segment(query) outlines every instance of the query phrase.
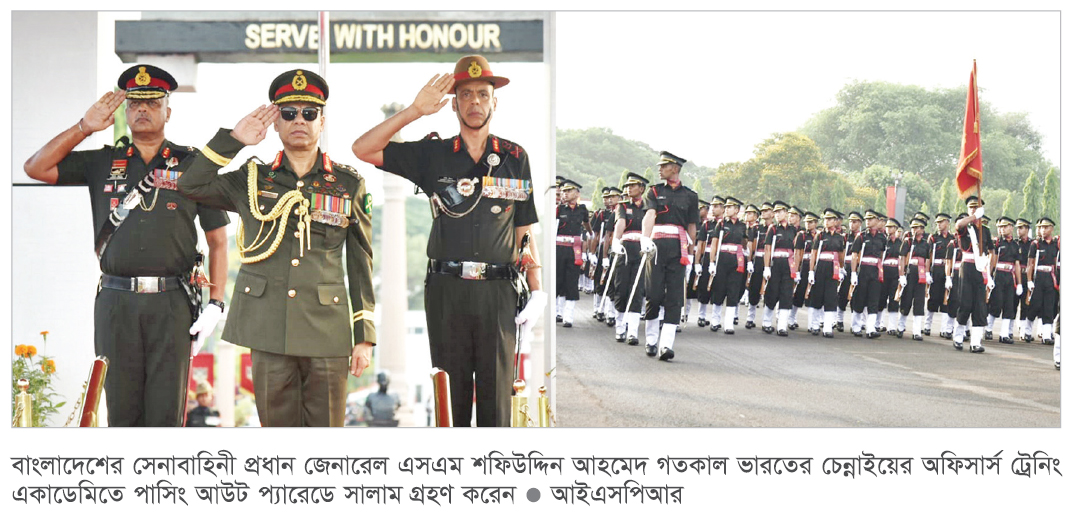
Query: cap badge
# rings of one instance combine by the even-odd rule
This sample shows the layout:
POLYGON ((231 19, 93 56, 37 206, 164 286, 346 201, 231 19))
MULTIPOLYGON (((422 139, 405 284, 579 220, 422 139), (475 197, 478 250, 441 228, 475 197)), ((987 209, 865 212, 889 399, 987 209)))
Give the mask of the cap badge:
POLYGON ((296 74, 292 81, 292 86, 297 90, 304 90, 307 86, 307 80, 304 76, 302 70, 296 72, 296 74))
POLYGON ((139 73, 135 77, 135 81, 136 85, 141 86, 145 86, 151 83, 151 79, 150 75, 146 71, 146 67, 139 67, 139 73))
POLYGON ((468 73, 471 78, 476 78, 480 77, 482 73, 482 69, 480 65, 476 61, 472 61, 468 69, 468 73))

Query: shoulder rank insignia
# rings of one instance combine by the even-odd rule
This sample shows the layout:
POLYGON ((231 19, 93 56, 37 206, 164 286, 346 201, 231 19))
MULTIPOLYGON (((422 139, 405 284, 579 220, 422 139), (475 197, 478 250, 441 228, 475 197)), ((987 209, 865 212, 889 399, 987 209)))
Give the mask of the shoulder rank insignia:
POLYGON ((332 170, 332 162, 327 153, 322 153, 323 159, 323 167, 326 172, 331 172, 332 170))
MULTIPOLYGON (((271 168, 274 170, 278 169, 281 165, 284 154, 283 151, 279 151, 273 163, 271 168)), ((272 177, 276 174, 270 174, 270 177, 272 177)))
POLYGON ((458 152, 460 149, 460 138, 461 137, 457 136, 453 138, 452 143, 453 152, 458 152))

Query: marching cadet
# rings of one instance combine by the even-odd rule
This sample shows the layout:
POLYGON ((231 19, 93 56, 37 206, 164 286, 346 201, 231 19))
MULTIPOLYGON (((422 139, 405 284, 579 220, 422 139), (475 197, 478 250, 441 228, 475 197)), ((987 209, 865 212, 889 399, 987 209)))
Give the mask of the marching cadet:
POLYGON ((615 225, 615 217, 618 206, 622 200, 623 193, 620 188, 614 186, 609 188, 609 198, 608 202, 609 218, 606 230, 606 236, 602 245, 602 251, 603 255, 601 259, 602 270, 599 291, 603 297, 602 304, 605 313, 606 325, 613 328, 620 321, 616 320, 617 315, 614 305, 614 289, 611 283, 612 279, 609 274, 612 259, 611 246, 615 225))
MULTIPOLYGON (((801 241, 803 245, 803 255, 806 259, 801 260, 796 278, 791 311, 789 329, 797 329, 797 313, 805 304, 808 282, 803 281, 810 269, 809 257, 812 252, 812 248, 816 235, 817 215, 807 211, 801 211, 801 216, 802 227, 796 235, 797 241, 801 241)), ((814 330, 813 322, 817 322, 812 310, 809 310, 808 321, 808 330, 814 330)), ((793 214, 799 209, 794 207, 789 215, 793 214)))
POLYGON ((993 262, 995 288, 989 294, 989 307, 990 315, 995 318, 1000 318, 999 342, 1010 344, 1014 342, 1011 332, 1011 321, 1015 319, 1018 297, 1023 293, 1022 272, 1020 261, 1021 250, 1019 245, 1012 235, 1013 220, 1007 217, 1002 217, 997 221, 998 237, 993 262))
POLYGON ((578 201, 582 185, 572 180, 566 178, 561 187, 564 202, 557 208, 556 267, 557 275, 557 322, 563 322, 564 328, 571 328, 573 324, 575 302, 579 299, 578 280, 583 262, 583 234, 591 231, 587 208, 578 201))
POLYGON ((453 421, 458 425, 469 426, 475 400, 477 408, 476 421, 479 426, 510 426, 514 347, 530 339, 532 330, 548 299, 541 286, 536 242, 531 238, 527 249, 521 246, 538 220, 528 154, 520 145, 491 134, 489 122, 497 106, 495 90, 508 84, 508 79, 494 74, 484 56, 470 55, 457 60, 453 73, 435 76, 420 90, 413 103, 359 137, 351 148, 361 160, 410 180, 425 191, 435 209, 427 253, 430 259, 426 279, 425 300, 432 366, 444 369, 449 375, 453 421), (450 101, 459 123, 459 135, 447 140, 431 139, 412 142, 390 142, 391 137, 416 119, 436 113, 450 101), (519 311, 527 285, 531 295, 519 311), (523 272, 515 267, 521 261, 523 272))
MULTIPOLYGON (((850 276, 853 253, 850 252, 851 245, 861 232, 861 228, 863 219, 861 214, 856 211, 852 211, 847 215, 848 225, 848 230, 845 234, 845 238, 844 261, 843 265, 845 279, 850 276)), ((836 330, 842 332, 844 331, 844 318, 845 312, 851 297, 850 292, 851 285, 849 280, 847 281, 841 281, 838 292, 838 302, 836 330)), ((858 316, 857 312, 852 311, 852 327, 861 327, 863 322, 859 321, 858 326, 854 326, 858 316)), ((843 231, 842 224, 839 230, 843 231)))
MULTIPOLYGON (((744 282, 744 296, 747 300, 747 316, 745 324, 745 329, 751 329, 756 326, 755 321, 757 306, 761 299, 760 290, 763 279, 760 274, 755 275, 754 270, 764 268, 764 252, 758 252, 761 241, 767 228, 758 221, 759 209, 754 204, 748 204, 744 211, 744 220, 747 225, 747 236, 750 252, 747 257, 746 266, 746 276, 744 282)), ((769 203, 763 203, 764 207, 769 203)), ((771 205, 769 210, 771 214, 771 205)))
POLYGON ((763 331, 769 334, 773 333, 772 316, 779 303, 780 310, 778 320, 777 332, 779 336, 788 336, 788 323, 792 302, 792 292, 802 256, 803 242, 796 242, 797 227, 788 223, 789 206, 780 200, 772 203, 775 223, 769 228, 764 237, 764 262, 763 277, 766 281, 764 288, 766 309, 763 316, 763 331))
POLYGON ((723 199, 719 196, 714 196, 710 204, 699 203, 700 216, 704 219, 699 227, 694 259, 695 279, 695 288, 700 306, 697 325, 704 328, 711 320, 716 320, 715 311, 707 316, 707 310, 711 301, 713 289, 713 284, 712 280, 715 262, 711 262, 711 257, 708 251, 708 242, 713 235, 714 228, 718 227, 723 218, 723 199), (718 214, 722 215, 718 219, 718 214))
MULTIPOLYGON (((964 325, 970 320, 971 353, 981 353, 986 350, 981 344, 987 320, 987 308, 985 300, 986 289, 995 287, 990 271, 990 256, 994 247, 992 236, 988 226, 982 223, 984 210, 978 197, 971 196, 966 199, 968 216, 956 222, 956 242, 962 254, 960 265, 960 298, 957 324, 964 325)), ((962 350, 962 343, 955 344, 956 350, 962 350)))
MULTIPOLYGON (((882 263, 887 246, 886 238, 882 230, 883 222, 875 210, 866 210, 864 218, 868 226, 867 230, 861 232, 854 242, 851 249, 853 256, 851 278, 851 285, 856 288, 851 300, 852 311, 860 314, 859 320, 865 322, 865 331, 868 338, 877 338, 881 334, 877 331, 878 313, 882 297, 883 281, 882 263)), ((856 336, 862 336, 864 328, 856 326, 853 318, 852 333, 856 336)))
POLYGON ((929 271, 931 256, 931 245, 929 239, 923 234, 927 222, 921 218, 915 218, 910 222, 911 237, 905 241, 901 254, 901 266, 905 272, 900 277, 899 282, 903 290, 900 301, 901 326, 897 332, 902 339, 906 317, 913 311, 912 340, 922 341, 923 323, 925 312, 925 299, 926 291, 932 279, 932 275, 929 271))
POLYGON ((714 315, 711 330, 718 331, 724 324, 724 333, 729 335, 734 334, 735 324, 735 310, 742 293, 744 275, 746 271, 746 257, 751 254, 753 245, 748 236, 747 224, 737 218, 741 202, 730 195, 724 202, 724 217, 713 229, 709 254, 713 277, 711 301, 714 307, 714 315), (723 321, 720 308, 724 303, 723 321))
POLYGON ((900 301, 896 298, 901 272, 900 257, 904 241, 901 234, 902 227, 900 223, 894 219, 890 219, 885 222, 886 240, 886 246, 883 265, 884 269, 884 278, 882 290, 882 295, 878 309, 880 318, 884 321, 878 331, 886 332, 890 335, 898 335, 897 325, 898 321, 900 301))
MULTIPOLYGON (((1028 318, 1029 306, 1029 296, 1026 288, 1028 277, 1028 272, 1027 268, 1029 256, 1030 245, 1032 241, 1029 236, 1030 222, 1025 219, 1019 218, 1015 222, 1016 230, 1016 243, 1019 248, 1019 262, 1022 274, 1019 279, 1024 288, 1021 294, 1017 295, 1017 308, 1019 313, 1020 327, 1026 342, 1032 341, 1032 337, 1027 341, 1026 337, 1031 335, 1031 322, 1028 318)), ((1013 319, 1011 323, 1012 328, 1011 333, 1014 340, 1016 321, 1013 319)))
MULTIPOLYGON (((949 338, 958 343, 962 346, 967 333, 966 326, 957 323, 959 308, 959 300, 961 293, 960 283, 961 277, 956 272, 959 268, 959 264, 962 259, 962 253, 954 234, 945 255, 946 278, 945 283, 945 295, 947 299, 948 322, 940 336, 944 338, 949 338)), ((954 222, 958 222, 967 216, 964 212, 955 217, 954 222)))
MULTIPOLYGON (((621 193, 617 188, 609 187, 603 187, 602 192, 603 209, 595 210, 590 220, 590 227, 597 230, 596 237, 590 240, 589 254, 592 258, 588 276, 593 282, 593 318, 603 322, 606 320, 607 311, 611 309, 611 304, 604 299, 604 276, 609 264, 608 251, 614 229, 615 203, 619 202, 621 193)), ((615 321, 609 321, 607 325, 612 326, 615 321)))
POLYGON ((224 329, 223 339, 252 349, 255 400, 263 426, 344 426, 349 360, 351 374, 359 376, 369 364, 376 339, 373 323, 374 296, 372 280, 371 197, 366 193, 364 179, 350 167, 335 163, 317 147, 326 120, 323 111, 329 92, 327 83, 314 72, 298 69, 283 73, 273 80, 267 92, 271 105, 258 108, 238 122, 233 130, 220 129, 178 183, 182 193, 192 199, 238 213, 241 219, 236 238, 242 264, 236 280, 232 308, 224 329), (259 144, 271 125, 278 133, 284 148, 268 166, 251 159, 237 170, 217 175, 245 146, 259 144))
POLYGON ((109 358, 111 371, 105 379, 108 426, 182 426, 190 360, 213 331, 222 315, 228 258, 226 237, 227 213, 184 198, 176 190, 175 180, 189 167, 198 151, 190 147, 176 145, 165 138, 165 126, 170 117, 169 96, 179 85, 169 73, 155 66, 140 64, 125 70, 117 80, 118 91, 106 93, 86 111, 84 117, 51 140, 26 161, 23 169, 30 178, 52 185, 87 185, 89 190, 96 252, 102 274, 94 307, 94 354, 109 358), (209 245, 210 301, 202 313, 198 298, 188 280, 198 261, 196 216, 209 245), (73 149, 94 133, 112 126, 115 112, 124 102, 133 143, 125 136, 114 145, 86 152, 73 149))
POLYGON ((1028 264, 1028 274, 1033 274, 1033 279, 1027 282, 1027 288, 1030 298, 1028 317, 1032 323, 1040 317, 1042 344, 1053 345, 1053 322, 1056 318, 1059 299, 1059 239, 1052 236, 1054 222, 1048 217, 1043 217, 1036 222, 1037 238, 1031 242, 1028 264))
POLYGON ((614 285, 616 289, 616 310, 624 315, 622 326, 618 326, 616 339, 619 343, 626 340, 628 344, 634 346, 639 344, 638 333, 641 316, 642 301, 645 296, 645 285, 643 281, 634 282, 642 263, 641 245, 642 223, 645 214, 642 197, 648 183, 647 179, 637 173, 629 173, 623 187, 629 198, 617 207, 615 230, 612 247, 613 253, 620 257, 621 263, 615 270, 616 278, 614 285))
POLYGON ((843 269, 844 253, 847 248, 844 234, 839 231, 838 219, 843 215, 828 207, 823 213, 825 229, 815 236, 809 263, 810 267, 808 281, 811 291, 810 295, 811 307, 817 310, 823 311, 823 327, 820 333, 826 338, 834 338, 833 330, 836 320, 836 312, 838 297, 838 286, 844 275, 843 269))
MULTIPOLYGON (((711 210, 709 203, 699 200, 698 204, 699 220, 696 226, 697 234, 688 235, 694 241, 689 249, 685 303, 680 323, 687 323, 692 307, 692 301, 699 298, 699 290, 702 286, 699 280, 700 276, 709 273, 702 266, 699 258, 705 254, 707 232, 702 229, 707 220, 719 221, 723 207, 722 201, 720 211, 711 210)), ((705 307, 701 306, 699 312, 699 326, 705 326, 705 307)))
POLYGON ((927 242, 930 247, 930 264, 929 283, 925 319, 923 331, 924 335, 930 335, 934 316, 939 313, 941 317, 940 323, 942 338, 950 321, 947 312, 947 304, 945 300, 945 254, 950 243, 954 238, 948 229, 951 217, 943 212, 936 215, 934 221, 938 232, 929 235, 927 242))
POLYGON ((662 150, 658 166, 660 176, 665 182, 648 188, 644 197, 643 206, 645 213, 641 246, 646 268, 646 326, 647 339, 646 352, 648 356, 659 356, 659 360, 671 360, 674 356, 673 346, 684 296, 684 271, 689 262, 689 235, 695 235, 698 218, 698 195, 681 183, 680 172, 686 160, 662 150), (662 325, 659 317, 662 309, 664 313, 662 325))

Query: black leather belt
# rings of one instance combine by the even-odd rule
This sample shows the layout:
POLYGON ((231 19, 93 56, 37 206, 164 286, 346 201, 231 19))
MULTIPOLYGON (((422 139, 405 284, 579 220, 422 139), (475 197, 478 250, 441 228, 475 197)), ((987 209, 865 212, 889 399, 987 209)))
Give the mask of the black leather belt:
POLYGON ((140 293, 156 293, 181 289, 178 277, 122 277, 103 274, 101 280, 101 287, 117 290, 130 291, 140 293))
POLYGON ((507 264, 490 264, 482 262, 456 261, 440 261, 431 259, 427 270, 432 273, 453 275, 467 280, 505 280, 512 279, 512 266, 507 264))

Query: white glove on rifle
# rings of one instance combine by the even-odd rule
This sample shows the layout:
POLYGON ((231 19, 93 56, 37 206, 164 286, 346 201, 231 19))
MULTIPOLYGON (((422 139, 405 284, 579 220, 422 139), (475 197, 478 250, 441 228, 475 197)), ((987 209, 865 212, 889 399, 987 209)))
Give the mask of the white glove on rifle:
POLYGON ((710 276, 715 276, 717 271, 717 268, 716 263, 710 263, 708 268, 710 276))
POLYGON ((653 238, 642 236, 640 240, 640 250, 642 254, 648 254, 656 252, 656 247, 652 239, 653 238))
POLYGON ((953 285, 953 282, 951 276, 946 276, 945 285, 945 289, 948 290, 952 289, 953 285))
POLYGON ((927 273, 926 277, 926 281, 928 285, 932 285, 934 281, 933 279, 933 275, 931 273, 927 273))
POLYGON ((752 274, 754 271, 754 266, 753 261, 751 261, 746 264, 746 269, 748 274, 752 274))
POLYGON ((809 284, 813 285, 815 282, 815 271, 811 270, 808 275, 808 280, 809 284))
POLYGON ((856 272, 852 272, 851 275, 851 285, 853 286, 857 286, 858 284, 858 273, 856 272))
POLYGON ((995 282, 994 278, 990 277, 988 280, 987 288, 991 290, 995 288, 995 282))
POLYGON ((702 267, 700 263, 695 263, 694 266, 694 270, 695 274, 701 274, 702 272, 702 267))
POLYGON ((843 281, 845 278, 847 273, 845 269, 841 267, 838 270, 839 277, 839 281, 843 281))
POLYGON ((1035 287, 1035 283, 1033 280, 1029 280, 1028 282, 1027 280, 1027 292, 1029 293, 1033 291, 1035 287))
POLYGON ((1023 292, 1023 286, 1022 284, 1018 284, 1016 288, 1016 296, 1021 296, 1023 292))
POLYGON ((603 258, 602 261, 602 267, 606 269, 609 268, 610 264, 610 262, 608 258, 603 258))
POLYGON ((532 339, 533 329, 538 319, 544 310, 547 302, 547 294, 540 290, 535 290, 531 292, 531 296, 526 305, 515 318, 516 324, 521 326, 521 336, 522 344, 526 344, 532 339))
POLYGON ((611 248, 611 252, 615 254, 624 255, 626 254, 626 249, 622 244, 621 240, 617 239, 612 242, 611 248))
POLYGON ((193 341, 191 352, 191 357, 195 357, 203 346, 209 335, 213 333, 223 314, 221 308, 214 304, 208 304, 203 310, 198 319, 194 322, 189 331, 193 341))
POLYGON ((899 285, 902 287, 906 287, 907 283, 907 279, 906 276, 900 276, 899 281, 899 285))
POLYGON ((771 267, 766 266, 763 270, 763 278, 767 280, 770 279, 771 275, 771 267))

